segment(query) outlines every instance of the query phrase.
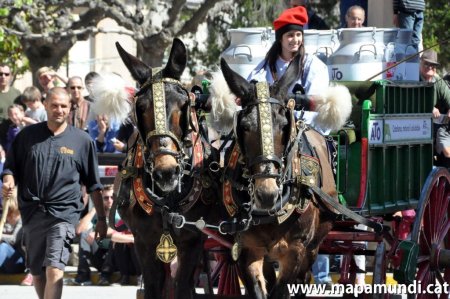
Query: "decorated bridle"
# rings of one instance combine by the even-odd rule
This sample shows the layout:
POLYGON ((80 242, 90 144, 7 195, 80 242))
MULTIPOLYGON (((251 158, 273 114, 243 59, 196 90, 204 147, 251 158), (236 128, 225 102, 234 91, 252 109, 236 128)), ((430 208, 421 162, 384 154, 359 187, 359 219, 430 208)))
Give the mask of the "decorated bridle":
POLYGON ((277 200, 275 207, 269 211, 259 210, 252 208, 252 212, 263 214, 274 214, 285 206, 290 197, 286 194, 296 191, 295 189, 290 192, 283 193, 284 187, 286 185, 290 186, 292 181, 292 176, 299 172, 300 166, 299 159, 293 158, 298 148, 298 138, 301 133, 297 126, 294 115, 295 101, 290 99, 286 105, 278 100, 270 97, 269 86, 267 82, 258 82, 255 84, 256 90, 256 100, 245 105, 242 110, 236 113, 234 120, 234 134, 238 142, 239 152, 243 153, 244 147, 239 142, 237 123, 238 122, 239 114, 244 112, 252 107, 256 106, 258 110, 259 137, 261 141, 261 154, 256 157, 244 157, 245 162, 244 171, 248 180, 248 185, 247 190, 253 203, 255 199, 254 181, 258 178, 275 178, 279 187, 279 196, 281 200, 277 200), (275 154, 274 138, 272 124, 273 126, 272 112, 271 105, 277 105, 289 113, 290 121, 290 129, 288 142, 281 158, 275 154), (262 172, 252 174, 250 170, 254 164, 266 164, 265 168, 262 172), (271 172, 270 163, 276 164, 279 171, 276 173, 271 172))
MULTIPOLYGON (((145 145, 148 146, 151 144, 152 140, 156 138, 167 137, 173 140, 177 146, 177 150, 176 152, 168 148, 169 144, 168 142, 164 142, 164 139, 160 140, 158 151, 149 151, 148 157, 145 164, 145 169, 151 176, 153 172, 154 160, 158 155, 170 155, 174 156, 180 168, 178 182, 179 180, 179 189, 181 186, 181 180, 183 175, 186 162, 186 154, 184 150, 187 144, 182 141, 172 132, 169 129, 166 118, 166 97, 164 87, 165 83, 178 85, 183 90, 186 92, 187 99, 189 99, 189 93, 183 86, 179 80, 162 76, 162 70, 159 68, 154 68, 152 76, 141 86, 140 91, 151 88, 153 101, 153 116, 155 129, 147 133, 145 137, 145 145)), ((138 118, 135 116, 136 122, 138 118)))
MULTIPOLYGON (((295 121, 293 107, 290 102, 286 106, 278 100, 270 97, 269 86, 267 82, 257 82, 255 86, 256 88, 256 101, 246 104, 240 112, 236 113, 234 121, 234 133, 239 142, 237 125, 237 121, 240 113, 242 113, 256 105, 258 112, 259 136, 261 143, 261 154, 255 157, 246 157, 246 163, 247 171, 257 164, 266 164, 266 168, 263 172, 249 175, 250 180, 252 181, 257 178, 275 178, 281 181, 282 177, 282 173, 272 173, 268 166, 271 163, 276 164, 277 168, 281 170, 285 169, 286 151, 281 158, 275 154, 274 137, 272 128, 273 122, 271 109, 272 105, 280 105, 284 110, 288 109, 291 116, 291 125, 290 134, 295 136, 295 121)), ((241 143, 240 146, 242 151, 243 147, 241 143)))

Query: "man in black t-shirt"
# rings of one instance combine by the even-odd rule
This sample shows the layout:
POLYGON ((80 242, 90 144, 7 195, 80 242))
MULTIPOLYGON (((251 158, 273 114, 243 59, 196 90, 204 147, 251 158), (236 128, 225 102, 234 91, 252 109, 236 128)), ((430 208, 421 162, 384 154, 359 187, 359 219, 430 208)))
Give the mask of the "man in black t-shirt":
POLYGON ((17 184, 19 207, 22 215, 25 244, 27 251, 27 266, 31 271, 34 280, 35 288, 39 298, 61 298, 62 293, 64 269, 68 262, 71 241, 75 235, 75 226, 78 222, 83 205, 81 198, 81 185, 86 186, 87 191, 92 195, 98 218, 96 233, 103 239, 106 235, 107 227, 101 192, 102 186, 99 179, 97 158, 95 146, 88 134, 68 124, 67 119, 70 109, 70 98, 66 90, 60 87, 55 87, 48 91, 47 97, 44 103, 48 117, 48 121, 25 127, 16 137, 7 156, 2 175, 3 183, 2 192, 5 199, 13 196, 13 190, 17 184))

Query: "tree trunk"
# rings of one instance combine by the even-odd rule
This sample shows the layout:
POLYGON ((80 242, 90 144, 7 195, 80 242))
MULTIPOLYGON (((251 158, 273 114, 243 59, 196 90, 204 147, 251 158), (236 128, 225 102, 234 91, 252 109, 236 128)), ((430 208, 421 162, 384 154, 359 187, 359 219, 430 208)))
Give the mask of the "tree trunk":
POLYGON ((74 44, 75 38, 71 38, 63 38, 57 41, 51 40, 45 40, 40 39, 36 40, 30 40, 22 39, 22 45, 24 49, 25 54, 29 60, 30 68, 32 73, 33 79, 33 85, 37 87, 41 88, 35 75, 36 71, 40 68, 44 66, 52 67, 53 69, 57 70, 60 66, 64 58, 68 53, 74 44))
POLYGON ((172 44, 173 36, 170 32, 167 32, 163 30, 157 34, 147 37, 142 40, 137 40, 137 56, 146 64, 151 67, 160 67, 162 66, 165 50, 172 44))

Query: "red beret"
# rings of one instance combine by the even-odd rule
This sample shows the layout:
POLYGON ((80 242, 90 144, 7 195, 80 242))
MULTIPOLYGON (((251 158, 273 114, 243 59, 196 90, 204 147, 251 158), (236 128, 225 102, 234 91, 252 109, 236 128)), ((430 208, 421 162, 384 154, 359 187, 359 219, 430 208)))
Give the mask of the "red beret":
POLYGON ((281 38, 281 35, 285 33, 290 30, 303 30, 303 26, 308 22, 308 16, 306 8, 302 6, 298 6, 296 7, 290 8, 283 11, 278 18, 274 21, 273 25, 276 32, 277 39, 281 38))

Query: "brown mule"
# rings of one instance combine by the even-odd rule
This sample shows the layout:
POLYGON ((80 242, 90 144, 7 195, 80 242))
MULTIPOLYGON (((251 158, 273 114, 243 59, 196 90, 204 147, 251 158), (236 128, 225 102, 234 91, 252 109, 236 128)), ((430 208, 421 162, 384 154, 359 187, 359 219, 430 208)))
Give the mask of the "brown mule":
POLYGON ((336 213, 310 190, 309 185, 317 185, 325 192, 337 200, 337 193, 327 143, 324 137, 301 121, 296 121, 294 117, 293 104, 284 98, 290 85, 289 78, 281 78, 272 95, 266 82, 249 82, 230 69, 223 59, 221 65, 223 75, 230 89, 241 100, 242 108, 234 117, 234 131, 235 141, 232 151, 228 153, 224 182, 224 203, 231 216, 240 218, 241 223, 248 223, 247 229, 235 235, 240 248, 239 263, 246 289, 251 298, 290 298, 287 284, 302 283, 309 283, 309 272, 318 253, 319 246, 332 227, 336 213), (266 265, 268 261, 278 261, 279 273, 276 279, 272 269, 266 265))
POLYGON ((214 178, 209 166, 214 159, 213 150, 201 141, 206 137, 201 136, 200 122, 190 95, 179 81, 181 75, 186 65, 187 55, 185 46, 180 40, 174 39, 167 65, 162 69, 150 68, 138 59, 125 51, 120 45, 116 44, 121 58, 140 87, 134 99, 133 107, 137 131, 134 137, 130 139, 127 157, 116 179, 115 202, 120 215, 135 236, 135 246, 142 270, 146 298, 193 298, 196 272, 203 249, 204 235, 193 226, 188 226, 185 222, 194 222, 202 218, 206 221, 213 222, 215 205, 218 178, 214 178), (170 278, 170 263, 176 255, 178 266, 173 284, 170 278))

